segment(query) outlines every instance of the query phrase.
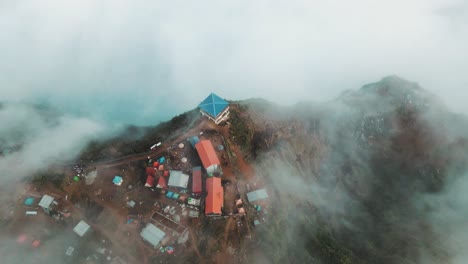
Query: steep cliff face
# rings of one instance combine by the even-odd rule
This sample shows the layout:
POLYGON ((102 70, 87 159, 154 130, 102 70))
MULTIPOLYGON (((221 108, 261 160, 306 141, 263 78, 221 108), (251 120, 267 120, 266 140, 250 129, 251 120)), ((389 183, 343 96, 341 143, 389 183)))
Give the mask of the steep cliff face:
MULTIPOLYGON (((275 229, 274 224, 262 234, 266 237, 284 234, 297 244, 294 248, 287 245, 268 244, 263 248, 277 247, 274 261, 316 261, 321 260, 325 263, 445 263, 456 258, 453 248, 445 243, 449 235, 442 232, 443 228, 440 223, 435 224, 432 215, 440 209, 426 198, 448 193, 452 181, 466 177, 468 154, 467 140, 468 122, 466 117, 451 113, 438 99, 414 83, 408 82, 395 76, 365 86, 358 90, 345 92, 335 100, 322 105, 310 107, 310 111, 303 105, 284 110, 284 116, 272 115, 268 119, 268 109, 261 113, 264 119, 255 118, 257 127, 253 139, 257 171, 264 174, 277 195, 273 197, 282 209, 276 210, 274 220, 281 228, 275 229)), ((259 116, 259 111, 252 105, 251 116, 259 116)), ((449 217, 444 224, 451 224, 449 217)))

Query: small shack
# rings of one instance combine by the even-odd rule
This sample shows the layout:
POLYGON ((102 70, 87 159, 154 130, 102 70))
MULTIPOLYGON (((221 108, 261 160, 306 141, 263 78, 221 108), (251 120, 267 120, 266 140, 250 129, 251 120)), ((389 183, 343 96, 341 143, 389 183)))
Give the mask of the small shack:
POLYGON ((119 186, 121 186, 123 182, 123 178, 120 176, 115 176, 112 182, 116 185, 119 186))
POLYGON ((268 198, 268 193, 267 195, 266 189, 260 189, 247 193, 247 198, 250 203, 253 203, 257 201, 263 200, 268 198))
POLYGON ((156 174, 156 170, 155 167, 146 167, 146 174, 149 175, 153 176, 153 178, 156 174))
POLYGON ((55 205, 54 203, 54 199, 53 197, 48 195, 44 195, 41 199, 38 205, 48 214, 50 214, 52 210, 55 205))
POLYGON ((147 179, 145 185, 143 186, 147 187, 151 187, 150 188, 154 187, 154 181, 155 181, 153 176, 149 175, 147 175, 147 179))
POLYGON ((73 229, 73 230, 78 236, 82 237, 88 233, 91 229, 90 225, 89 225, 85 222, 82 219, 73 229))
POLYGON ((167 182, 166 178, 162 177, 159 177, 158 183, 156 187, 162 189, 167 189, 167 182))
POLYGON ((190 205, 199 207, 200 205, 200 201, 201 203, 200 199, 192 198, 194 197, 189 197, 188 200, 188 204, 190 205))
POLYGON ((153 248, 156 248, 166 235, 165 233, 154 225, 150 223, 146 226, 146 227, 142 229, 140 235, 144 241, 148 242, 153 248))
POLYGON ((197 195, 202 193, 202 180, 201 167, 193 167, 192 170, 192 193, 197 195))

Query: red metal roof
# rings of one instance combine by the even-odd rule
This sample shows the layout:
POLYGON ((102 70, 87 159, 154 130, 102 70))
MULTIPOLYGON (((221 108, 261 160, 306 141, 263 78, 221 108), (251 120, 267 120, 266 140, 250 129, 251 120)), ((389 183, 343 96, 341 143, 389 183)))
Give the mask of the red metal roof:
POLYGON ((146 182, 145 187, 154 187, 154 176, 153 178, 150 174, 149 176, 148 174, 146 182))
POLYGON ((159 177, 158 183, 157 187, 160 188, 167 189, 167 183, 166 178, 163 177, 159 177))
POLYGON ((154 162, 153 165, 153 167, 157 168, 159 166, 159 162, 154 162))
POLYGON ((221 179, 217 177, 211 177, 206 180, 206 187, 208 194, 205 201, 205 214, 209 215, 210 214, 221 214, 221 207, 222 209, 224 199, 223 195, 223 189, 221 185, 221 179))
POLYGON ((213 165, 220 165, 220 162, 214 149, 210 141, 208 140, 201 140, 200 142, 195 145, 195 147, 197 151, 205 169, 213 165))
POLYGON ((200 167, 196 167, 192 169, 192 192, 195 193, 201 193, 202 191, 202 180, 201 169, 200 167))
POLYGON ((164 171, 163 175, 164 177, 168 177, 169 175, 169 171, 165 170, 167 171, 164 171))
POLYGON ((155 176, 156 172, 156 169, 152 167, 146 167, 146 174, 148 175, 155 176))

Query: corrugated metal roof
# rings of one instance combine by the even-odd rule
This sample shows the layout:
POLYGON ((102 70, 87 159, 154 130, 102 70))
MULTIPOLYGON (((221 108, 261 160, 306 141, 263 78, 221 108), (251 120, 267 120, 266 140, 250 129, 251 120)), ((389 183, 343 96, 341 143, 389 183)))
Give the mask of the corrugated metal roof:
POLYGON ((154 225, 153 224, 149 224, 144 228, 143 228, 140 234, 143 239, 148 242, 155 247, 156 247, 165 236, 166 234, 161 230, 154 225))
POLYGON ((48 195, 44 195, 41 199, 38 205, 41 207, 45 208, 49 208, 52 203, 54 200, 54 198, 48 195))
POLYGON ((197 151, 204 167, 206 169, 211 166, 214 165, 220 165, 220 162, 214 149, 211 142, 208 140, 201 140, 200 142, 195 145, 197 151))
POLYGON ((73 228, 73 231, 81 237, 85 235, 90 229, 90 227, 87 223, 82 220, 73 228))
POLYGON ((155 176, 156 172, 156 169, 153 167, 146 167, 146 174, 148 175, 155 176))
POLYGON ((205 201, 205 214, 209 215, 210 214, 214 214, 219 215, 222 213, 221 210, 223 206, 224 198, 223 187, 222 189, 221 183, 221 179, 217 177, 211 177, 206 180, 206 189, 208 193, 208 194, 205 201))
POLYGON ((163 177, 159 177, 158 183, 156 187, 166 189, 167 187, 167 182, 165 178, 163 177))
POLYGON ((267 195, 266 189, 260 189, 247 193, 247 197, 249 201, 249 202, 253 202, 264 199, 268 198, 268 193, 267 195))
POLYGON ((148 175, 147 178, 145 185, 145 187, 153 187, 154 185, 154 178, 150 175, 148 175))
POLYGON ((202 180, 201 167, 196 167, 192 168, 192 192, 195 193, 201 193, 202 191, 202 180))
POLYGON ((208 97, 199 104, 199 108, 201 109, 208 114, 215 118, 216 117, 230 104, 225 100, 213 93, 211 93, 208 97))
POLYGON ((171 170, 170 173, 168 184, 170 186, 183 188, 187 188, 189 177, 188 175, 182 173, 181 171, 171 170))

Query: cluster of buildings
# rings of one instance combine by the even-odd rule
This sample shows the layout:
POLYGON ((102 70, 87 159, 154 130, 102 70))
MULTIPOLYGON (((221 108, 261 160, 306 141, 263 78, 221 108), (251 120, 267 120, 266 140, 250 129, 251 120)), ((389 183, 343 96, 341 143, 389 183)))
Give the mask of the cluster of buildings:
POLYGON ((172 193, 170 198, 179 193, 185 195, 180 195, 194 200, 199 200, 203 193, 206 193, 205 202, 205 211, 206 215, 221 215, 221 210, 223 206, 223 189, 221 185, 221 178, 214 175, 221 175, 222 171, 219 159, 210 141, 205 139, 200 141, 197 137, 197 142, 194 146, 202 163, 203 167, 196 166, 191 169, 191 176, 179 170, 169 170, 164 157, 160 157, 157 162, 154 162, 151 167, 146 168, 147 175, 145 185, 146 187, 159 189, 162 193, 172 193), (203 168, 207 176, 205 180, 205 189, 203 189, 203 168))
MULTIPOLYGON (((194 208, 198 208, 203 205, 201 202, 204 196, 204 211, 206 216, 217 216, 222 215, 222 210, 224 202, 224 192, 221 182, 222 169, 220 161, 214 148, 210 140, 206 139, 200 139, 197 135, 188 139, 191 145, 198 155, 203 166, 195 166, 191 168, 191 173, 184 173, 184 171, 170 169, 165 157, 160 157, 145 169, 147 175, 145 185, 146 187, 159 189, 167 198, 178 201, 194 208)), ((200 103, 199 107, 201 114, 211 120, 216 124, 226 121, 229 115, 229 102, 212 93, 204 100, 200 103)), ((155 225, 150 222, 140 233, 141 237, 155 248, 165 238, 166 233, 155 225)), ((198 217, 198 211, 189 210, 188 217, 198 217)), ((179 143, 179 148, 183 147, 183 143, 179 143)), ((156 148, 154 144, 151 149, 156 148)), ((183 162, 187 162, 186 158, 183 162)))

